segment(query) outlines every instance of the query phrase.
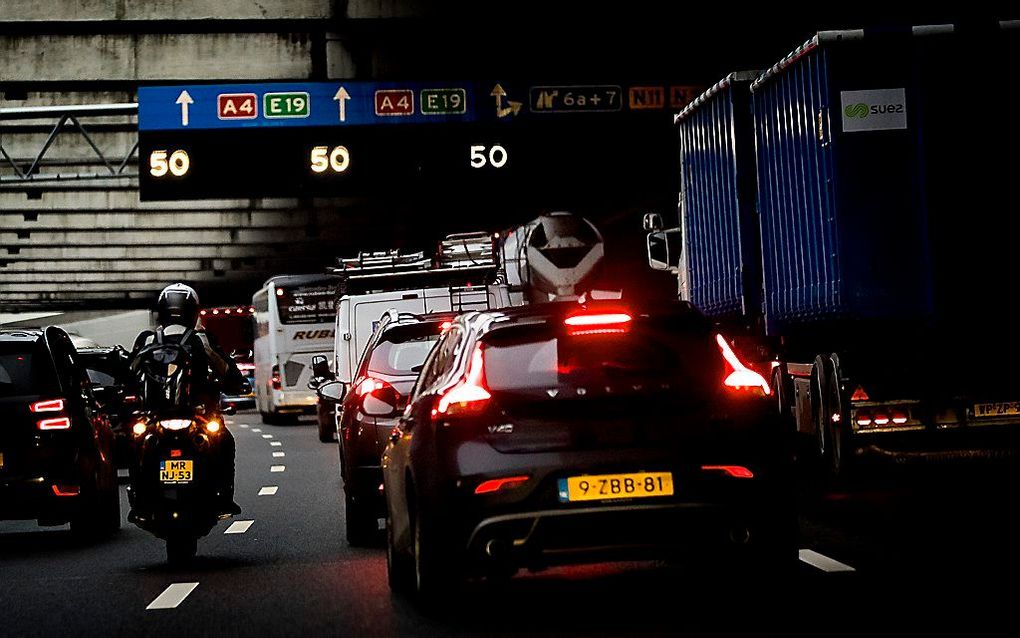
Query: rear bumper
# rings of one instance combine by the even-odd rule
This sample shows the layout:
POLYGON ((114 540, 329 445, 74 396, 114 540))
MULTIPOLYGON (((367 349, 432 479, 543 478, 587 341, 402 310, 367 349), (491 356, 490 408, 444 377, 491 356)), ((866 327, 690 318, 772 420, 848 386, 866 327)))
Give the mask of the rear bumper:
POLYGON ((927 429, 914 431, 856 434, 854 438, 854 453, 859 460, 867 463, 893 465, 918 465, 984 463, 998 460, 1005 461, 1014 460, 1020 457, 1020 426, 1014 425, 956 427, 936 430, 927 429))
POLYGON ((659 559, 702 553, 734 551, 751 552, 758 548, 774 546, 780 524, 774 512, 772 520, 753 511, 717 504, 693 503, 667 503, 585 507, 561 510, 543 510, 491 516, 480 521, 470 533, 466 545, 467 571, 484 570, 487 565, 500 564, 539 568, 553 565, 618 560, 659 559))
POLYGON ((293 390, 291 391, 273 390, 273 404, 278 412, 303 413, 313 413, 317 410, 318 398, 315 393, 309 391, 293 390))
MULTIPOLYGON (((33 477, 25 479, 0 479, 0 520, 38 520, 46 524, 60 524, 68 522, 80 509, 81 496, 57 496, 53 490, 53 482, 46 477, 33 477)), ((62 486, 73 485, 69 482, 59 481, 62 486)), ((77 487, 77 481, 72 484, 77 487)))

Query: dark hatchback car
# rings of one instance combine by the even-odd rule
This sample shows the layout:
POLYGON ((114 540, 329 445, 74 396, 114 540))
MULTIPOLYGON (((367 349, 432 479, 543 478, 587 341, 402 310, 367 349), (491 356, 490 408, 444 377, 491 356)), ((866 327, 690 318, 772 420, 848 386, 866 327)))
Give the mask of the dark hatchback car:
POLYGON ((788 484, 788 439, 769 399, 770 389, 763 376, 745 366, 702 314, 680 301, 644 308, 570 302, 460 315, 428 357, 383 460, 388 523, 388 565, 391 587, 431 598, 463 576, 510 575, 518 568, 630 558, 672 558, 716 556, 759 567, 792 567, 796 562, 796 519, 788 484))
POLYGON ((426 358, 444 329, 450 326, 455 313, 441 313, 421 315, 391 311, 382 317, 363 355, 353 382, 342 403, 339 419, 339 448, 346 506, 346 537, 352 546, 368 545, 376 538, 378 529, 377 521, 385 515, 385 502, 379 488, 382 483, 381 457, 426 358))
POLYGON ((120 525, 120 502, 116 471, 112 455, 114 439, 107 417, 94 398, 89 378, 68 335, 62 329, 51 327, 44 330, 0 330, 0 519, 35 519, 42 525, 57 525, 70 522, 73 533, 88 536, 118 530, 120 525))

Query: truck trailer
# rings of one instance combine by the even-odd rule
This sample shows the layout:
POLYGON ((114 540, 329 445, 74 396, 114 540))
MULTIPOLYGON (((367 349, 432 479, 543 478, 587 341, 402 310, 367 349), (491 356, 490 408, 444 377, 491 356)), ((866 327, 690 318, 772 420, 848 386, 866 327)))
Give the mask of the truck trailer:
POLYGON ((663 231, 657 215, 646 216, 650 265, 680 274, 680 294, 717 320, 768 371, 776 403, 827 474, 838 477, 867 462, 924 463, 1014 455, 1020 450, 1020 341, 1009 296, 1020 273, 1015 247, 1018 227, 1016 187, 1020 125, 1012 112, 1019 91, 1009 77, 1020 52, 1018 23, 961 26, 941 25, 875 33, 859 30, 821 32, 766 71, 730 74, 676 115, 680 166, 679 228, 663 231))

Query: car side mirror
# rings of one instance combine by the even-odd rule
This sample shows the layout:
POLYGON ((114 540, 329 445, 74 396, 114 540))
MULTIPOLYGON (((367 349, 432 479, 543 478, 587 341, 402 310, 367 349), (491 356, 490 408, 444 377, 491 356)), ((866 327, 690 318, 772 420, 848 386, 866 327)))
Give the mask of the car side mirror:
POLYGON ((342 401, 347 391, 347 385, 342 382, 333 380, 322 383, 316 390, 317 395, 322 399, 338 402, 342 401))
POLYGON ((313 377, 329 381, 335 380, 335 376, 329 367, 327 358, 323 355, 315 355, 312 359, 312 367, 313 377))
POLYGON ((682 235, 679 228, 664 230, 647 233, 647 251, 649 267, 654 270, 669 271, 678 269, 682 244, 682 235))

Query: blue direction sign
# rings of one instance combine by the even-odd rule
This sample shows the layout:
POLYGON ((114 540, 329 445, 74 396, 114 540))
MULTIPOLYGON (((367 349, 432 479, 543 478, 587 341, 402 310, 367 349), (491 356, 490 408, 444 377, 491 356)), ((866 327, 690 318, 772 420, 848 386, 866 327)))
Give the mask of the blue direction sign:
POLYGON ((139 129, 143 131, 258 128, 267 127, 306 127, 453 122, 471 122, 479 120, 479 110, 494 111, 499 108, 487 93, 484 103, 479 103, 477 89, 470 83, 337 82, 154 86, 139 88, 139 129))

